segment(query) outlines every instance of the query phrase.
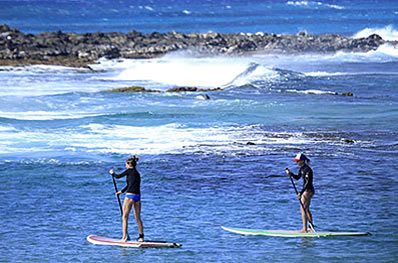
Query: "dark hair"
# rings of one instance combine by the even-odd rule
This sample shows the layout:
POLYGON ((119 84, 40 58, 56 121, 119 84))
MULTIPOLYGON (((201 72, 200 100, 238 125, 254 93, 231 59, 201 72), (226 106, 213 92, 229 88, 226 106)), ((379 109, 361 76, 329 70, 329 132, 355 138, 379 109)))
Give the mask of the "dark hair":
POLYGON ((126 165, 127 163, 130 167, 131 166, 135 167, 139 159, 137 156, 133 155, 133 156, 129 158, 126 160, 126 165))

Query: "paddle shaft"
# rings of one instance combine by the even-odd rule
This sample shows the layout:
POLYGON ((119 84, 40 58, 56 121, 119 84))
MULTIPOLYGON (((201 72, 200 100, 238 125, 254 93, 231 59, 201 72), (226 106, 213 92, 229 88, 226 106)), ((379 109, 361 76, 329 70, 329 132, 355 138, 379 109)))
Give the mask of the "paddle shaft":
MULTIPOLYGON (((308 216, 305 208, 301 200, 301 199, 300 197, 299 201, 302 208, 304 212, 305 216, 309 223, 310 228, 315 232, 314 225, 313 227, 312 220, 310 220, 308 216)), ((297 196, 299 193, 297 189, 295 184, 291 175, 289 175, 290 179, 296 193, 297 196)))
MULTIPOLYGON (((123 211, 119 195, 117 195, 117 198, 121 214, 122 217, 123 215, 123 211)), ((112 177, 115 190, 115 193, 119 192, 118 191, 115 179, 112 175, 112 177)))

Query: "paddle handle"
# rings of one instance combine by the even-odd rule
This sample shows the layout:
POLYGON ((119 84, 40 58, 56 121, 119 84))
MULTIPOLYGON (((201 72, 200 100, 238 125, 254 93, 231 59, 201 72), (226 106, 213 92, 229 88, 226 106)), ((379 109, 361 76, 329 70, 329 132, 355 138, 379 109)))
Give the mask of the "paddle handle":
MULTIPOLYGON (((119 195, 117 195, 117 198, 121 214, 122 217, 123 215, 123 211, 119 195)), ((115 190, 115 193, 119 192, 118 191, 115 179, 113 176, 112 174, 112 177, 115 190)))
MULTIPOLYGON (((315 230, 311 220, 309 218, 303 204, 301 200, 301 199, 300 197, 299 201, 302 208, 304 212, 305 216, 309 223, 309 225, 313 232, 315 232, 315 230)), ((289 174, 290 179, 296 193, 296 197, 299 193, 293 180, 292 176, 289 174)))

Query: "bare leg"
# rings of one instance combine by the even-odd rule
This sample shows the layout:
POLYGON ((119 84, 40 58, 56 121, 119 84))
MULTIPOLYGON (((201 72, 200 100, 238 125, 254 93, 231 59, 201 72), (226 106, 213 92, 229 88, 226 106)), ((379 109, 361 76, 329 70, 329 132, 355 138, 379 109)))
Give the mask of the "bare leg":
MULTIPOLYGON (((312 215, 309 208, 310 208, 310 205, 311 199, 313 195, 313 193, 310 193, 310 196, 307 201, 307 205, 304 207, 306 207, 306 211, 308 218, 307 218, 309 223, 310 221, 312 225, 313 224, 312 217, 312 215)), ((312 232, 312 229, 306 231, 311 232, 312 232)))
MULTIPOLYGON (((143 228, 143 224, 140 216, 141 212, 141 201, 137 201, 139 202, 134 202, 134 215, 138 226, 138 230, 140 235, 143 235, 144 232, 143 228)), ((143 238, 141 238, 137 241, 144 241, 143 238)))
POLYGON ((122 224, 123 234, 122 240, 120 240, 124 242, 127 241, 128 235, 128 220, 132 205, 133 205, 133 200, 129 198, 126 197, 124 201, 123 208, 122 224))
MULTIPOLYGON (((300 208, 302 220, 302 229, 298 232, 302 233, 306 233, 307 231, 307 219, 302 206, 300 204, 300 208)), ((303 201, 301 201, 303 204, 304 205, 303 201)), ((303 199, 302 197, 301 200, 303 199)))
POLYGON ((299 231, 304 233, 309 232, 307 226, 307 221, 312 222, 312 215, 309 209, 311 199, 313 195, 313 193, 311 192, 306 192, 308 191, 304 192, 301 198, 301 201, 304 207, 304 209, 300 205, 300 210, 301 210, 303 226, 301 231, 299 231), (305 213, 304 211, 305 208, 305 213), (308 219, 307 217, 308 215, 308 219))

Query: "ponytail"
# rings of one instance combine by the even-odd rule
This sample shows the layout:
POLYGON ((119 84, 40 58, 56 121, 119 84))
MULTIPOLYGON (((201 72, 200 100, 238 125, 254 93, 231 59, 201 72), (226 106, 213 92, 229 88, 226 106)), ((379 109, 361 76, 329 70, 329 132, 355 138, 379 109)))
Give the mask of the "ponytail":
POLYGON ((139 157, 134 155, 133 156, 127 159, 126 162, 129 166, 133 166, 135 168, 139 159, 139 157))

